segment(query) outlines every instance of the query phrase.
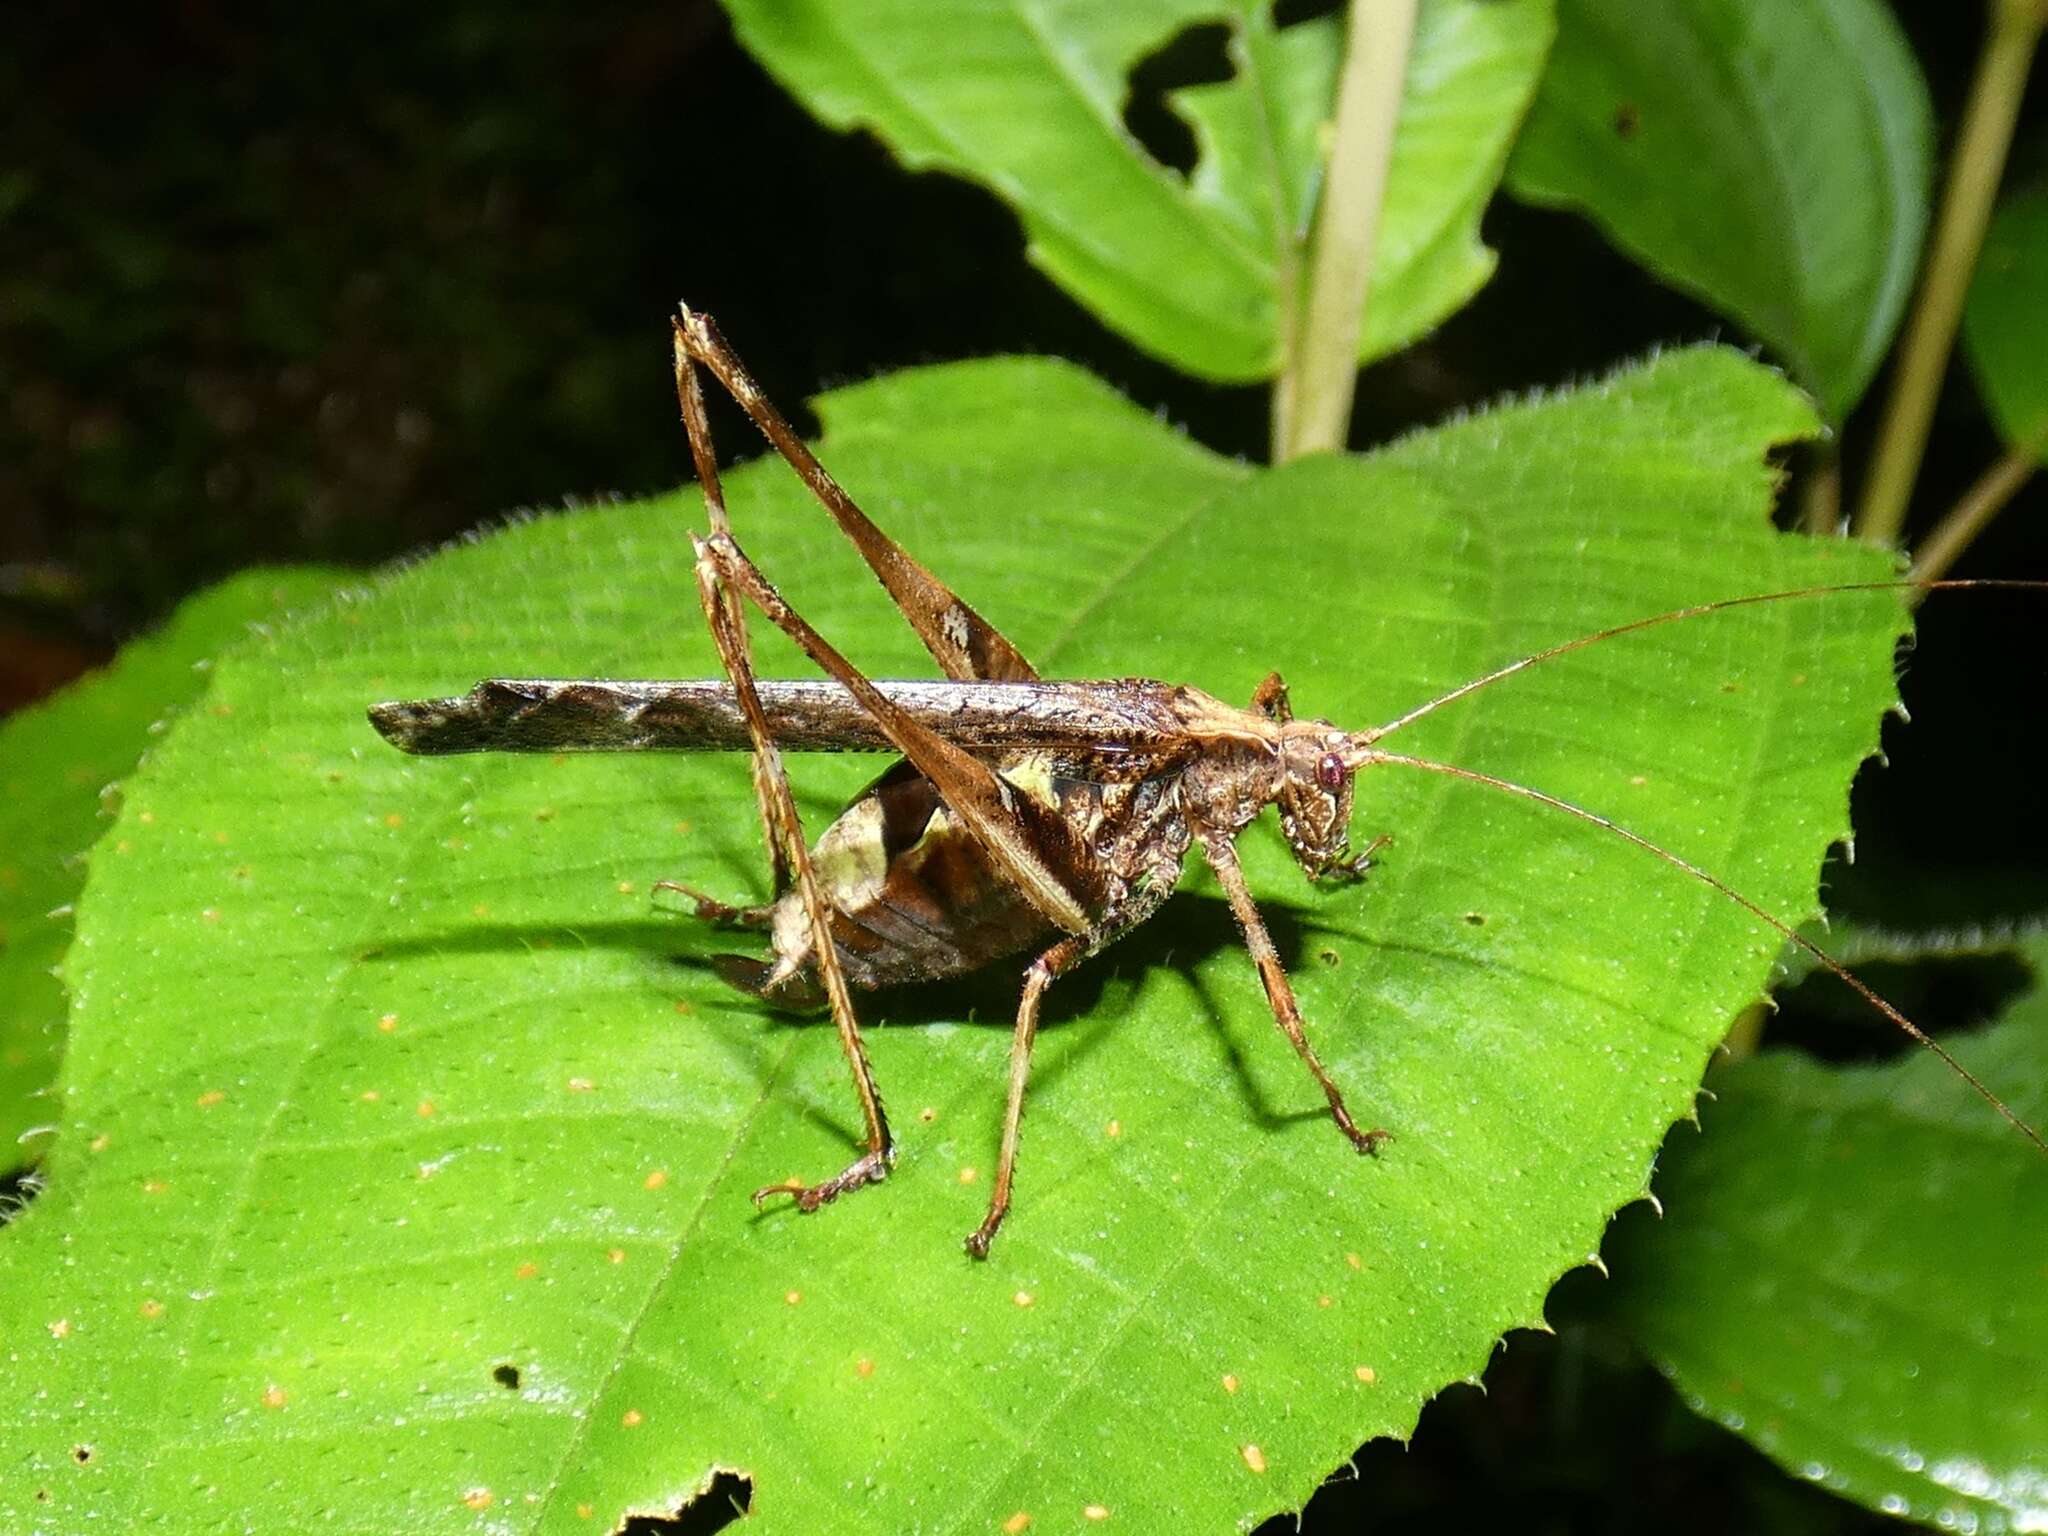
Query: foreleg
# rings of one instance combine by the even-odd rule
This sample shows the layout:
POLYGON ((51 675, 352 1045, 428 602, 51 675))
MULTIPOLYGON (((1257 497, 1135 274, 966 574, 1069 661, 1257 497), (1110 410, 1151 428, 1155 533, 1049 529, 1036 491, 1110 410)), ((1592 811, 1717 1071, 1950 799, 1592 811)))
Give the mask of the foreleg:
POLYGON ((1200 836, 1206 857, 1223 886, 1250 953, 1258 969, 1276 1022, 1321 1088, 1337 1126, 1360 1152, 1371 1153, 1392 1134, 1382 1129, 1360 1131, 1345 1104, 1339 1089, 1329 1076, 1306 1037, 1299 1006, 1269 934, 1248 889, 1231 838, 1220 833, 1205 832, 1200 836))

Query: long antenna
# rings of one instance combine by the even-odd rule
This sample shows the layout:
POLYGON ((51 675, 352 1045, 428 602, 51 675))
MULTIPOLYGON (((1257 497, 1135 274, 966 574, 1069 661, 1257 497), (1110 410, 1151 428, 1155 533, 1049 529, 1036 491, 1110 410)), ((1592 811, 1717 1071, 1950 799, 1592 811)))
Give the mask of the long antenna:
POLYGON ((1369 749, 1362 754, 1358 766, 1381 762, 1416 768, 1472 782, 1540 803, 1605 829, 1721 893, 1800 948, 1916 1041, 1934 1053, 2044 1154, 2048 1154, 2048 1142, 1940 1044, 1862 980, 1804 936, 1716 876, 1604 816, 1534 788, 1458 766, 1409 755, 1369 749))
POLYGON ((2048 581, 1994 578, 1927 581, 1902 580, 1807 587, 1706 602, 1652 615, 1566 641, 1520 658, 1418 706, 1382 726, 1355 735, 1361 742, 1374 742, 1417 721, 1448 704, 1531 667, 1609 639, 1674 622, 1753 605, 1849 592, 1987 590, 2048 591, 2048 581))

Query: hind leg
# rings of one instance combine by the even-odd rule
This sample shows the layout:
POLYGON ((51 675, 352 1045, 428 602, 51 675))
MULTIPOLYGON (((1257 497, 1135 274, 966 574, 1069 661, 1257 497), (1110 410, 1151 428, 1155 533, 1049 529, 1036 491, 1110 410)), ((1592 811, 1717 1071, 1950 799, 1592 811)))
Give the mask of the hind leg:
POLYGON ((820 889, 780 757, 755 688, 751 666, 736 635, 742 629, 732 607, 727 604, 717 565, 700 544, 696 574, 701 606, 744 715, 754 747, 758 783, 766 789, 771 843, 783 851, 803 907, 817 976, 851 1070, 863 1118, 865 1152, 839 1174, 817 1185, 790 1184, 764 1187, 754 1193, 757 1207, 773 1196, 790 1196, 799 1211, 811 1212, 849 1192, 884 1179, 894 1158, 894 1145, 838 957, 829 917, 830 909, 820 889))

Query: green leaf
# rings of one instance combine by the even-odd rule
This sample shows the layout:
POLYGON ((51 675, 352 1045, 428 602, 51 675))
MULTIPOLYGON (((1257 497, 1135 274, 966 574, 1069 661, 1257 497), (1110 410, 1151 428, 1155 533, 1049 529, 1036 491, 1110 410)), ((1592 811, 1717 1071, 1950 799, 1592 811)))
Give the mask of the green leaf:
MULTIPOLYGON (((832 1030, 726 989, 702 962, 738 942, 650 907, 653 880, 759 895, 765 871, 741 758, 401 758, 363 722, 370 700, 464 688, 480 675, 708 676, 716 664, 693 613, 688 496, 528 521, 399 572, 372 596, 236 656, 139 778, 81 902, 66 1121, 43 1194, 0 1241, 0 1325, 18 1393, 0 1525, 121 1526, 175 1497, 193 1522, 370 1531, 606 1530, 627 1510, 673 1511, 719 1466, 748 1472, 760 1529, 986 1530, 1025 1510, 1045 1529, 1078 1528, 1092 1503, 1147 1529, 1219 1529, 1301 1503, 1364 1436, 1404 1433, 1444 1383, 1477 1375, 1503 1330, 1536 1321, 1553 1278, 1594 1253, 1609 1213, 1636 1195, 1727 1020, 1761 989, 1779 944, 1736 908, 1593 827, 1471 785, 1389 766, 1361 776, 1357 825, 1400 838, 1362 888, 1313 893, 1266 820, 1244 837, 1245 859, 1324 1056, 1360 1113, 1398 1136, 1376 1160, 1354 1155, 1281 1038, 1215 888, 1196 878, 1148 928, 1054 987, 1036 1060, 1015 1212, 986 1265, 962 1255, 993 1168, 1020 959, 971 984, 863 997, 871 1052, 903 1140, 893 1177, 812 1217, 749 1207, 752 1188, 847 1161, 854 1108, 832 1030)), ((1598 386, 1469 418, 1367 457, 1315 456, 1263 474, 1207 453, 1066 365, 1009 359, 902 374, 824 397, 824 459, 876 515, 1055 676, 1161 675, 1240 701, 1277 665, 1302 711, 1366 725, 1539 645, 1688 600, 1886 574, 1885 554, 1772 531, 1765 448, 1815 426, 1794 390, 1729 350, 1672 354, 1598 386)), ((1811 915, 1822 850, 1848 829, 1845 787, 1889 702, 1901 604, 1882 592, 1748 608, 1594 649, 1483 692, 1389 740, 1574 796, 1713 868, 1792 921, 1811 915)), ((921 650, 783 466, 761 462, 728 482, 738 530, 794 603, 877 675, 930 674, 921 650)), ((875 760, 809 756, 793 769, 814 832, 875 760)), ((788 644, 761 636, 766 674, 802 675, 788 644)))
POLYGON ((2048 315, 2048 183, 2041 183, 2005 198, 1993 216, 1973 279, 1963 321, 1965 347, 1975 377, 2003 437, 2012 445, 2032 443, 2035 451, 2048 460, 2048 315))
POLYGON ((157 633, 124 649, 112 664, 43 703, 0 721, 0 1172, 33 1159, 38 1149, 23 1135, 56 1122, 59 1110, 46 1094, 55 1078, 64 1022, 64 994, 54 970, 70 938, 70 907, 84 882, 83 852, 106 826, 103 793, 132 769, 162 722, 199 696, 207 681, 210 660, 255 626, 327 596, 341 579, 340 572, 307 567, 247 571, 189 599, 157 633))
MULTIPOLYGON (((872 129, 908 167, 942 169, 986 186, 1017 210, 1035 263, 1130 342, 1196 376, 1237 382, 1269 378, 1279 369, 1280 318, 1321 170, 1320 136, 1331 113, 1340 39, 1338 17, 1274 29, 1269 0, 1144 0, 1111 6, 1053 7, 1034 0, 991 6, 932 0, 909 6, 874 0, 726 0, 740 38, 786 87, 832 127, 872 129), (1168 96, 1195 134, 1199 160, 1186 178, 1155 161, 1123 125, 1132 67, 1193 26, 1222 22, 1231 28, 1232 79, 1168 96)), ((1460 307, 1490 276, 1494 259, 1477 230, 1552 37, 1554 0, 1423 0, 1413 45, 1360 355, 1368 360, 1404 346, 1460 307)))
MULTIPOLYGON (((2040 1155, 1927 1052, 1886 1065, 1843 1070, 1775 1051, 1715 1073, 1701 1136, 1678 1134, 1656 1181, 1667 1219, 1625 1224, 1611 1248, 1617 1313, 1699 1409, 1737 1430, 1786 1467, 1871 1507, 1956 1529, 1995 1532, 2037 1529, 2048 1510, 2048 1187, 2040 1155)), ((1950 1042, 1958 1057, 2036 1125, 2048 1114, 2048 989, 2037 984, 1985 1035, 1950 1042)), ((2013 945, 2038 973, 2048 964, 2048 938, 2037 935, 2013 945)))
POLYGON ((1872 0, 1561 0, 1557 46, 1507 173, 1510 190, 1533 203, 1583 210, 1615 244, 1667 282, 1731 317, 1774 350, 1838 421, 1855 405, 1886 352, 1913 282, 1926 225, 1933 123, 1926 86, 1887 6, 1872 0))

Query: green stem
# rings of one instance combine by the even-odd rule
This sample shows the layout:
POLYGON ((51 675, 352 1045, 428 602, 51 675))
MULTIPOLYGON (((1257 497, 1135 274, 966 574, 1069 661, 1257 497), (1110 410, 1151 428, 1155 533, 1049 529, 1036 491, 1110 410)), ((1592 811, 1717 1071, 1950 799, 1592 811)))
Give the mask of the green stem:
POLYGON ((1418 0, 1353 0, 1348 21, 1346 51, 1338 80, 1334 137, 1315 223, 1305 289, 1283 320, 1283 356, 1273 398, 1275 462, 1344 446, 1352 406, 1366 301, 1418 0))
POLYGON ((2048 423, 2007 449, 1955 504, 1918 550, 1911 573, 1914 580, 1932 581, 1944 575, 1970 543, 2040 468, 2041 454, 2048 445, 2048 423))
POLYGON ((1816 460, 1805 482, 1800 514, 1800 528, 1812 536, 1830 536, 1838 530, 1841 513, 1841 458, 1832 439, 1816 451, 1816 460))
POLYGON ((1921 289, 1910 319, 1854 532, 1862 538, 1890 544, 1898 540, 1921 462, 1936 401, 2009 147, 2031 63, 2048 15, 2048 0, 1991 0, 1991 25, 1958 137, 1921 289))

